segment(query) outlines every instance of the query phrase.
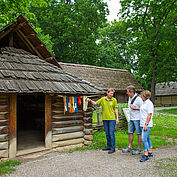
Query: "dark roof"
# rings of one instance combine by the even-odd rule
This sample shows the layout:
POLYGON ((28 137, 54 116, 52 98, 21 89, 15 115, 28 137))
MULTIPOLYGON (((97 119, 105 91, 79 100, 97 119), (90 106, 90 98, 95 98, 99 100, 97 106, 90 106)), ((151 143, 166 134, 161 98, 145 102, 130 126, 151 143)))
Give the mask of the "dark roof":
POLYGON ((26 19, 21 15, 18 18, 17 16, 17 21, 13 23, 7 25, 3 27, 0 31, 0 48, 4 47, 9 46, 10 36, 12 32, 13 36, 13 42, 10 47, 19 48, 17 49, 22 49, 31 53, 32 54, 37 55, 38 57, 47 61, 58 66, 59 66, 55 59, 51 53, 46 47, 44 43, 38 38, 37 34, 34 30, 30 25, 26 19))
POLYGON ((125 91, 128 85, 134 85, 137 91, 141 91, 142 89, 141 85, 138 83, 132 75, 131 73, 124 69, 107 68, 103 67, 99 67, 95 66, 78 64, 66 63, 59 62, 59 64, 63 70, 64 70, 80 78, 88 81, 99 87, 100 87, 105 90, 109 88, 113 88, 118 91, 125 91))
POLYGON ((162 83, 157 83, 156 85, 156 89, 155 94, 156 96, 167 95, 177 95, 177 82, 170 82, 168 83, 164 82, 162 83))
POLYGON ((24 93, 31 93, 38 92, 47 93, 70 94, 77 94, 86 95, 99 94, 103 93, 102 90, 89 83, 69 74, 58 67, 43 60, 39 58, 39 57, 21 49, 17 49, 10 47, 1 48, 0 59, 0 93, 7 93, 11 92, 24 93))

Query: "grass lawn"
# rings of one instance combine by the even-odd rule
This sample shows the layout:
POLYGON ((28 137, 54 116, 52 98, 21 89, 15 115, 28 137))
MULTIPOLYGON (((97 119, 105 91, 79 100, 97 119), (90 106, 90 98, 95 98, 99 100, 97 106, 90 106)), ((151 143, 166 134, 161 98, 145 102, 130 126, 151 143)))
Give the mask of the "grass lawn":
POLYGON ((177 115, 177 108, 173 109, 169 109, 165 110, 166 109, 162 110, 157 111, 161 113, 175 114, 177 115))
POLYGON ((12 167, 22 164, 20 163, 22 162, 10 160, 6 160, 8 161, 0 162, 0 176, 6 173, 12 173, 14 170, 15 172, 15 168, 12 167))

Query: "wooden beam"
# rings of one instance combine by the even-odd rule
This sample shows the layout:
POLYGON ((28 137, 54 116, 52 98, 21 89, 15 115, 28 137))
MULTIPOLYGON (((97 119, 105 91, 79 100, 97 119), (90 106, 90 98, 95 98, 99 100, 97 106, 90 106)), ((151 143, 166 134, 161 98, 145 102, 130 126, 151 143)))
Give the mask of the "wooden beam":
POLYGON ((41 59, 43 59, 42 55, 38 52, 28 39, 19 29, 18 31, 25 40, 33 50, 41 59))
POLYGON ((51 114, 51 96, 48 94, 46 94, 45 97, 45 144, 46 148, 52 148, 52 129, 51 114))
POLYGON ((17 124, 16 126, 17 118, 17 94, 10 94, 10 98, 9 113, 9 158, 12 158, 16 157, 17 147, 17 124))

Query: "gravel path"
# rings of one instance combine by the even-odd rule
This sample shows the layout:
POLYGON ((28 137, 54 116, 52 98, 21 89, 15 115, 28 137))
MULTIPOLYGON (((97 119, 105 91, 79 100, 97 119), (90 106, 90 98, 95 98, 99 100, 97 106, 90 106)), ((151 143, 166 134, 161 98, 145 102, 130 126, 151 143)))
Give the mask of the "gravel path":
POLYGON ((159 170, 157 166, 157 161, 167 158, 173 158, 173 159, 177 157, 177 146, 173 147, 164 147, 157 149, 153 150, 154 157, 148 161, 144 163, 140 163, 139 160, 141 156, 139 155, 132 155, 128 153, 124 154, 119 150, 112 154, 107 154, 107 152, 99 150, 78 151, 71 153, 61 153, 55 152, 48 154, 36 159, 31 159, 26 162, 27 158, 22 160, 26 160, 20 165, 16 167, 16 171, 8 177, 72 177, 108 177, 131 176, 143 176, 141 177, 150 176, 155 176, 155 177, 159 176, 159 170))

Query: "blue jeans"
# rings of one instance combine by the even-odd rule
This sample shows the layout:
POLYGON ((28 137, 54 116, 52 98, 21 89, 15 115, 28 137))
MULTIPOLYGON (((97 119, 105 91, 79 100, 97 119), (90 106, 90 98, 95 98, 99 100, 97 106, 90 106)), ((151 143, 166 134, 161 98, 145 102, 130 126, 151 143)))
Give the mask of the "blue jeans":
POLYGON ((142 129, 142 139, 144 150, 145 151, 149 151, 149 148, 152 148, 152 144, 150 138, 149 132, 150 132, 151 127, 148 127, 147 131, 144 131, 144 126, 142 129))
POLYGON ((103 120, 104 129, 106 134, 107 142, 107 147, 111 149, 111 150, 115 150, 115 132, 114 134, 115 128, 116 120, 103 120))

